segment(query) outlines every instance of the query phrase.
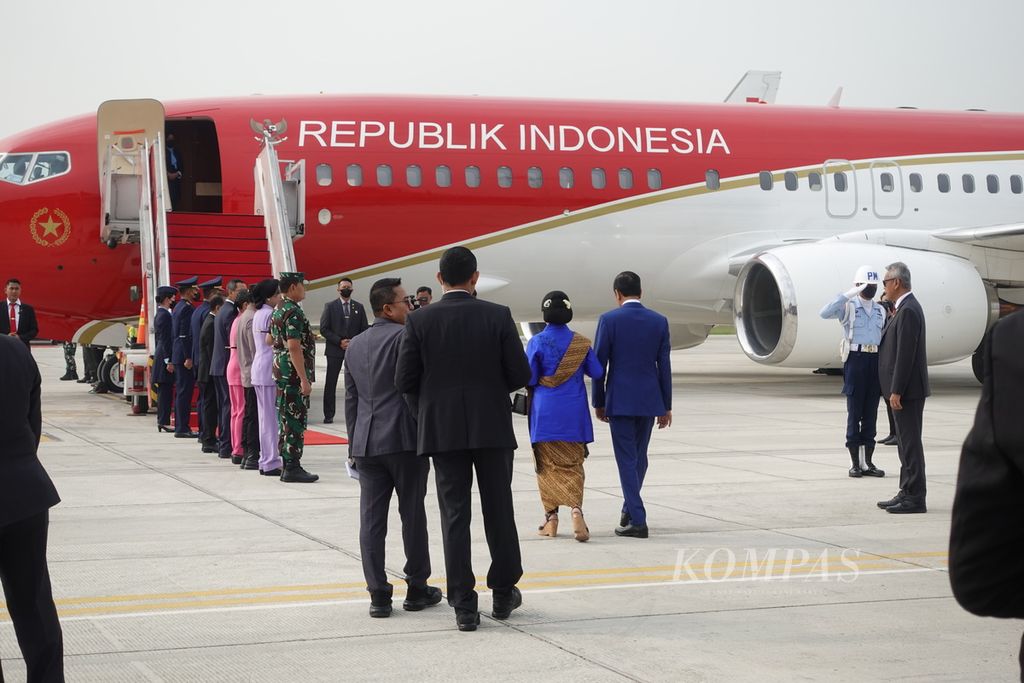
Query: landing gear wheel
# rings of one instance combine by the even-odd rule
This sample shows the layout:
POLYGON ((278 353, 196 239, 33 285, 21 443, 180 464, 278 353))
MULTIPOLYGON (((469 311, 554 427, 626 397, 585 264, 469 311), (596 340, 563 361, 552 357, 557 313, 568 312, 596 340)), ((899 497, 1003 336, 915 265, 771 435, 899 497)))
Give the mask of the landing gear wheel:
POLYGON ((109 392, 118 394, 123 393, 123 380, 120 374, 120 365, 116 354, 107 354, 101 361, 98 368, 97 373, 100 382, 109 392))

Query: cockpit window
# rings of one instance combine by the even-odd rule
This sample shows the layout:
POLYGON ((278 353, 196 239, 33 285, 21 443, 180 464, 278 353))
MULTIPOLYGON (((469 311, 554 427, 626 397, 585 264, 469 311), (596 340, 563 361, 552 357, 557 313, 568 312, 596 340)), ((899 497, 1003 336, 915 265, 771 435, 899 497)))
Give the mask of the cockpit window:
POLYGON ((21 185, 38 182, 66 174, 70 171, 70 155, 66 152, 43 152, 39 153, 22 153, 0 154, 0 181, 21 185))

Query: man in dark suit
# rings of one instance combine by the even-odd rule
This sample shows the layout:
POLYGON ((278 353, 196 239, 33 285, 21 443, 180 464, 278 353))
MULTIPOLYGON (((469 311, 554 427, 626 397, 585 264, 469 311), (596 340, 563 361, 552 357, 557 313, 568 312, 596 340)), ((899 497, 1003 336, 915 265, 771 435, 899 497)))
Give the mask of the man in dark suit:
MULTIPOLYGON (((63 654, 62 633, 53 599, 46 557, 49 508, 61 500, 36 454, 41 435, 41 380, 37 365, 25 345, 8 337, 0 337, 0 384, 5 388, 0 394, 0 434, 3 438, 0 459, 3 475, 0 479, 0 575, 6 603, 25 662, 28 681, 63 681, 63 654)), ((0 664, 0 681, 4 678, 0 664)))
POLYGON ((171 210, 182 210, 181 202, 183 171, 183 165, 180 152, 176 145, 175 136, 172 134, 168 134, 166 140, 166 162, 168 178, 168 183, 170 206, 171 210))
MULTIPOLYGON (((197 413, 200 435, 203 431, 203 422, 204 416, 207 411, 206 406, 207 401, 213 398, 212 393, 206 393, 206 382, 198 382, 198 374, 195 370, 200 357, 200 335, 203 324, 210 310, 209 301, 215 292, 219 294, 219 290, 222 283, 222 277, 216 277, 196 285, 201 290, 203 300, 192 314, 190 321, 190 332, 193 346, 191 352, 194 365, 193 373, 199 386, 199 393, 197 405, 197 413)), ((205 452, 207 444, 199 443, 205 452)))
POLYGON ((173 287, 161 286, 157 288, 156 299, 157 309, 154 315, 154 347, 151 381, 157 388, 157 419, 159 432, 171 431, 170 424, 176 366, 173 362, 173 322, 170 308, 177 290, 173 287))
POLYGON ((393 589, 385 571, 385 543, 390 502, 393 491, 397 491, 406 559, 405 572, 408 589, 403 609, 416 612, 442 600, 441 590, 426 585, 431 572, 424 501, 430 462, 416 455, 416 423, 411 411, 395 387, 395 370, 405 321, 412 308, 412 297, 407 296, 399 278, 377 280, 371 289, 370 302, 375 318, 373 326, 353 339, 347 350, 345 415, 349 441, 349 455, 353 458, 360 485, 360 546, 364 573, 371 598, 370 617, 390 616, 393 589))
POLYGON ((176 282, 180 298, 172 312, 173 345, 172 354, 172 361, 176 369, 175 376, 175 438, 197 438, 198 434, 191 431, 190 422, 192 397, 195 384, 193 346, 191 320, 194 310, 194 303, 200 299, 196 276, 176 282))
MULTIPOLYGON (((1024 401, 1024 359, 1019 350, 1024 334, 1024 312, 1016 312, 996 323, 984 341, 984 383, 974 425, 963 446, 952 515, 949 561, 949 574, 955 598, 964 608, 977 615, 1007 618, 1024 618, 1024 509, 1024 422, 1019 418, 1024 401)), ((1019 658, 1024 681, 1024 641, 1023 637, 1019 658)))
POLYGON ((201 391, 208 399, 202 403, 200 442, 202 453, 218 453, 217 432, 219 424, 219 406, 210 373, 214 348, 215 328, 216 316, 224 304, 224 298, 218 294, 207 300, 209 305, 200 329, 197 369, 197 378, 201 391))
POLYGON ((396 385, 417 416, 417 453, 432 456, 441 515, 449 602, 455 609, 459 630, 475 630, 479 620, 475 577, 471 561, 470 519, 472 504, 471 490, 475 469, 491 562, 486 584, 494 591, 492 617, 505 620, 523 600, 516 585, 523 573, 511 491, 513 455, 517 445, 512 426, 510 393, 526 385, 532 375, 510 309, 473 297, 479 275, 475 256, 466 247, 452 247, 441 257, 438 278, 445 292, 441 300, 408 316, 396 371, 396 385))
POLYGON ((219 421, 218 450, 220 458, 228 459, 232 457, 233 448, 231 438, 230 421, 231 407, 228 383, 226 373, 229 359, 230 333, 231 325, 238 313, 235 301, 246 288, 245 283, 238 279, 233 279, 228 282, 226 299, 216 317, 214 328, 214 345, 210 371, 211 379, 215 389, 218 403, 219 421))
POLYGON ((323 310, 320 323, 320 333, 326 340, 325 354, 327 361, 327 372, 324 389, 323 407, 325 423, 332 423, 336 410, 336 392, 338 379, 349 343, 354 337, 367 329, 369 325, 365 308, 359 303, 351 299, 353 288, 352 281, 346 277, 337 282, 339 298, 326 304, 323 310))
POLYGON ((624 502, 616 535, 643 538, 648 538, 646 513, 640 493, 648 466, 648 447, 655 420, 660 430, 671 425, 672 394, 669 326, 665 317, 644 307, 640 301, 642 290, 640 276, 630 271, 623 271, 613 281, 613 291, 619 307, 600 316, 596 333, 595 352, 605 372, 603 377, 593 381, 593 403, 597 419, 609 423, 624 502))
POLYGON ((5 313, 0 319, 0 334, 18 337, 26 346, 38 336, 38 326, 34 310, 30 305, 24 304, 20 301, 21 289, 21 282, 13 277, 6 282, 6 308, 5 313))
POLYGON ((900 474, 900 491, 893 499, 878 502, 878 506, 893 514, 926 513, 926 487, 924 454, 922 440, 923 411, 925 399, 930 393, 927 364, 925 322, 922 307, 911 292, 911 274, 906 264, 897 262, 888 266, 883 284, 887 299, 894 302, 895 312, 883 330, 879 352, 879 375, 883 395, 888 396, 896 424, 898 453, 901 465, 900 474))

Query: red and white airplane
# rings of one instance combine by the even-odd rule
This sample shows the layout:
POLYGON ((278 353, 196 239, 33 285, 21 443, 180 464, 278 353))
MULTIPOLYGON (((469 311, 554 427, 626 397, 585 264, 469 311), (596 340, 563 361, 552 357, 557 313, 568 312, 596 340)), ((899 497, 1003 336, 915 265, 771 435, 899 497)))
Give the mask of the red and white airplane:
MULTIPOLYGON (((847 288, 858 266, 906 262, 928 319, 930 363, 951 362, 973 354, 988 326, 1024 293, 1024 115, 973 111, 876 110, 781 106, 741 94, 720 105, 379 96, 250 97, 166 103, 165 127, 185 168, 181 199, 169 222, 221 225, 224 215, 253 213, 253 163, 260 148, 253 129, 275 139, 279 157, 305 163, 303 236, 294 242, 295 261, 311 281, 308 308, 316 316, 340 276, 350 276, 364 297, 379 276, 400 276, 408 287, 434 283, 438 256, 448 245, 469 245, 480 259, 480 296, 508 305, 520 321, 538 320, 541 296, 554 288, 570 293, 578 321, 592 320, 610 307, 613 275, 628 268, 642 275, 647 303, 669 317, 675 347, 699 345, 714 325, 737 324, 740 346, 755 362, 798 367, 837 366, 839 329, 817 315, 824 302, 847 288)), ((27 300, 36 306, 42 338, 121 344, 123 328, 110 322, 131 320, 139 310, 129 293, 140 284, 138 244, 105 245, 101 236, 96 114, 46 125, 0 140, 0 278, 19 277, 27 300)), ((171 267, 177 276, 217 274, 254 279, 243 260, 221 246, 202 258, 205 274, 171 267)))

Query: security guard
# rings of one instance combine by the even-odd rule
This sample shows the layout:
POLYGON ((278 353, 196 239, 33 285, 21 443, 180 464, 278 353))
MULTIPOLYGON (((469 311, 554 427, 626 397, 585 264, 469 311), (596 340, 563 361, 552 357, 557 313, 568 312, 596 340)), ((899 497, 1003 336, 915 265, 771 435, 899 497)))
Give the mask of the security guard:
POLYGON ((318 475, 307 472, 301 464, 314 371, 315 342, 309 322, 299 304, 305 297, 304 274, 292 272, 281 273, 280 289, 283 295, 282 302, 272 315, 269 335, 274 349, 273 375, 277 383, 277 404, 279 420, 279 450, 285 466, 279 479, 284 482, 311 483, 318 480, 318 475))
POLYGON ((172 327, 174 335, 172 357, 176 370, 174 379, 176 396, 175 401, 175 438, 198 438, 198 433, 192 432, 190 427, 191 405, 195 382, 193 346, 191 320, 194 310, 193 304, 199 301, 200 295, 197 286, 198 277, 194 276, 175 283, 180 297, 172 312, 172 327))
POLYGON ((878 371, 878 350, 885 319, 885 309, 873 300, 880 282, 878 270, 866 265, 859 268, 854 278, 854 286, 823 307, 820 314, 823 319, 839 319, 844 331, 844 348, 848 347, 848 355, 844 360, 844 383, 842 392, 847 398, 848 418, 847 422, 846 445, 851 456, 852 466, 848 473, 850 477, 874 476, 883 478, 884 472, 873 465, 872 460, 875 444, 877 412, 881 392, 878 371))
POLYGON ((159 286, 156 291, 156 303, 158 307, 154 316, 154 331, 155 347, 153 353, 154 362, 151 375, 151 381, 157 388, 158 401, 157 406, 158 432, 171 432, 170 420, 173 395, 175 367, 172 360, 173 344, 172 316, 170 309, 177 291, 173 286, 159 286))

